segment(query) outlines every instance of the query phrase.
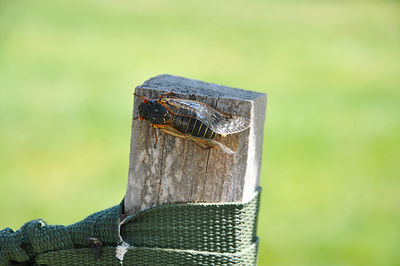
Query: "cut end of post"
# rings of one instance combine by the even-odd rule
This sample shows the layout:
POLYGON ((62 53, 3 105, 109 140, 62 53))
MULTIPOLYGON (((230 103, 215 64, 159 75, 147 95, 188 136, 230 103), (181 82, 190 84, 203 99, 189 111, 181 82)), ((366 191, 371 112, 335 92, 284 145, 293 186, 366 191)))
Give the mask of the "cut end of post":
MULTIPOLYGON (((253 196, 259 183, 266 102, 266 94, 257 93, 170 75, 160 75, 148 80, 136 88, 135 94, 157 100, 162 93, 174 92, 174 97, 179 99, 194 100, 208 105, 223 112, 246 118, 251 122, 249 128, 239 133, 228 135, 217 140, 236 152, 230 155, 219 149, 206 149, 184 138, 163 132, 157 128, 158 142, 154 148, 155 139, 153 129, 150 124, 133 118, 132 126, 129 175, 127 190, 125 198, 125 211, 128 215, 159 204, 174 203, 203 202, 231 202, 248 200, 253 196)), ((138 117, 138 106, 142 100, 135 96, 133 113, 133 117, 138 117)))

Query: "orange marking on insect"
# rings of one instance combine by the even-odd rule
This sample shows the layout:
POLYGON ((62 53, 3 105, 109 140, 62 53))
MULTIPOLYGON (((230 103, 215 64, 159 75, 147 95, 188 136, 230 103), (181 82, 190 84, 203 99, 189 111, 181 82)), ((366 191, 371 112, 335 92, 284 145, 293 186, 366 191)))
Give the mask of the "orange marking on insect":
POLYGON ((193 116, 191 116, 179 114, 173 111, 167 106, 165 101, 159 99, 158 102, 162 105, 170 112, 175 115, 181 116, 183 117, 196 118, 193 116))

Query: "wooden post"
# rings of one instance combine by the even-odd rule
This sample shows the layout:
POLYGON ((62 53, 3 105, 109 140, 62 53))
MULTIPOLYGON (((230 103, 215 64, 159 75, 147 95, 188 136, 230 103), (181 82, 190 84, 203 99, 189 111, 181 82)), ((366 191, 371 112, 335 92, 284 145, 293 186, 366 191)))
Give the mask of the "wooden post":
MULTIPOLYGON (((263 130, 265 117, 266 99, 266 94, 257 93, 170 75, 160 75, 148 80, 142 85, 136 88, 135 93, 156 100, 161 93, 173 91, 178 98, 193 99, 206 103, 222 111, 250 118, 250 128, 240 133, 227 136, 220 142, 236 151, 235 155, 230 155, 219 150, 201 148, 190 141, 181 139, 168 135, 157 130, 159 141, 154 149, 155 138, 151 126, 144 121, 137 119, 132 122, 130 161, 127 190, 125 200, 125 213, 130 214, 155 205, 170 203, 209 202, 223 202, 244 201, 252 197, 259 183, 262 152, 263 130)), ((136 96, 134 102, 133 117, 137 117, 139 100, 136 96)))

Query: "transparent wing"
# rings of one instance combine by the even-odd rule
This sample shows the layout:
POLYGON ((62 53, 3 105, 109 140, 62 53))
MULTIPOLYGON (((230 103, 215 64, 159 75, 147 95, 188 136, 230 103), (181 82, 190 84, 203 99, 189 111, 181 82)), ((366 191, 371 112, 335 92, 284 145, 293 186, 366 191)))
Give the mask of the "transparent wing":
POLYGON ((179 115, 193 117, 199 120, 205 124, 215 132, 219 134, 232 134, 241 132, 249 127, 249 122, 246 118, 231 114, 225 113, 221 111, 217 110, 206 104, 196 101, 182 99, 170 98, 161 99, 171 111, 179 115))

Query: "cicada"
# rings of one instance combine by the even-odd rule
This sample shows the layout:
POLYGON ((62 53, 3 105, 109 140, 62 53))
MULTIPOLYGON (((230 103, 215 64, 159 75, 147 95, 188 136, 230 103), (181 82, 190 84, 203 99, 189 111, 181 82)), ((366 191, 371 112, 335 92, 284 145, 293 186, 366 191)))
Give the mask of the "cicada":
POLYGON ((158 139, 156 131, 157 128, 168 134, 179 138, 191 140, 200 147, 208 149, 222 149, 225 153, 233 154, 234 152, 225 145, 216 140, 222 137, 241 132, 245 130, 249 127, 249 119, 232 114, 223 112, 212 107, 204 103, 197 101, 177 98, 172 96, 173 92, 162 94, 158 99, 151 99, 135 94, 138 97, 142 100, 138 107, 138 119, 146 121, 153 127, 156 141, 154 146, 156 146, 158 139))

